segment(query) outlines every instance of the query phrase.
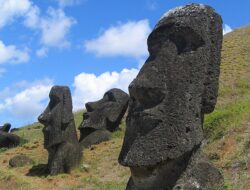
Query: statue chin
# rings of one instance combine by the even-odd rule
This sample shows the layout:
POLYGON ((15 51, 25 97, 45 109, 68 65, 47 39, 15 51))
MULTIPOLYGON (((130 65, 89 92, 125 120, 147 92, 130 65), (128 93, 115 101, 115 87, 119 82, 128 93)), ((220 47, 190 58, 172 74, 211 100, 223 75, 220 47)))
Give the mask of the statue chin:
POLYGON ((192 153, 190 152, 189 152, 176 159, 163 162, 154 166, 146 167, 147 166, 139 167, 132 167, 130 168, 131 172, 131 178, 133 185, 134 186, 138 189, 146 189, 150 190, 157 189, 172 189, 176 183, 182 173, 186 168, 190 159, 192 153))

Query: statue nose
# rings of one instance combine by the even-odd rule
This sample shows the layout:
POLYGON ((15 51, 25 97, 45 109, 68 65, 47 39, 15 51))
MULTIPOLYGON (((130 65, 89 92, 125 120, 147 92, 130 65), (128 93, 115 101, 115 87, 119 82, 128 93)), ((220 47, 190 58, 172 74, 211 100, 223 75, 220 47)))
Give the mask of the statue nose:
POLYGON ((44 114, 42 114, 38 117, 38 120, 40 123, 44 123, 45 121, 45 119, 44 114))
POLYGON ((88 118, 89 120, 90 113, 86 112, 83 114, 83 120, 80 125, 79 128, 80 130, 86 128, 87 124, 89 123, 88 118))
POLYGON ((43 124, 45 124, 49 122, 50 118, 50 114, 49 113, 47 114, 42 114, 38 117, 38 121, 43 124))

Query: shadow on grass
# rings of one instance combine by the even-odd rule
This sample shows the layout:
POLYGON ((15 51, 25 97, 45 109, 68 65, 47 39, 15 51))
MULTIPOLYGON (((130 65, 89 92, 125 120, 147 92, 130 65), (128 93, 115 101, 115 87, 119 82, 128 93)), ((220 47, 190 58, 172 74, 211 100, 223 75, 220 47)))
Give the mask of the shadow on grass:
POLYGON ((40 164, 33 166, 26 175, 27 176, 35 176, 40 177, 44 176, 44 177, 48 176, 47 164, 40 164))

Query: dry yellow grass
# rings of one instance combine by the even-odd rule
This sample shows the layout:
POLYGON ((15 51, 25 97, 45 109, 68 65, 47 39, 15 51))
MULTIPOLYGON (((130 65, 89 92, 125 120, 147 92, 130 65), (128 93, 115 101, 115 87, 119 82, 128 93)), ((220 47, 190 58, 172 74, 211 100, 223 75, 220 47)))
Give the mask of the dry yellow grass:
POLYGON ((86 190, 99 189, 124 189, 129 173, 128 169, 120 166, 117 161, 117 159, 122 142, 122 138, 114 138, 110 141, 101 143, 101 144, 93 146, 89 149, 86 149, 83 154, 84 158, 79 168, 74 169, 70 174, 63 174, 56 176, 29 176, 29 170, 34 166, 41 164, 45 164, 47 161, 47 152, 43 147, 43 143, 41 142, 33 141, 16 148, 10 149, 5 151, 0 154, 0 164, 1 162, 0 171, 0 190, 25 189, 48 190, 46 189, 55 190, 59 190, 82 189, 86 190), (23 167, 15 168, 10 168, 8 164, 9 159, 18 154, 25 154, 34 160, 34 164, 23 167))

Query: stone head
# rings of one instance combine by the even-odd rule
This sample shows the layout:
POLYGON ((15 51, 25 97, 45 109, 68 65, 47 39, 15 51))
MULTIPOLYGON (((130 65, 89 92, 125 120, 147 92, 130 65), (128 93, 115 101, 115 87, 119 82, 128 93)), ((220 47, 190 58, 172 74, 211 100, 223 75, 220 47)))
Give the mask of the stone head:
POLYGON ((48 148, 68 140, 68 139, 71 134, 76 129, 73 129, 74 125, 72 126, 71 122, 73 121, 72 104, 71 94, 69 88, 65 86, 54 86, 51 90, 49 95, 50 101, 44 112, 38 117, 39 122, 41 122, 44 126, 43 130, 44 136, 44 144, 45 148, 48 148))
POLYGON ((10 123, 5 123, 1 128, 0 126, 0 131, 3 131, 8 133, 10 131, 11 125, 10 123))
POLYGON ((209 6, 197 4, 190 4, 183 7, 177 8, 166 13, 157 24, 148 38, 148 43, 149 57, 141 69, 135 80, 130 84, 129 89, 130 98, 128 115, 126 123, 126 131, 123 146, 119 157, 119 161, 122 165, 134 168, 146 166, 149 167, 168 162, 170 160, 181 158, 185 153, 190 152, 197 146, 199 146, 203 138, 202 124, 204 114, 212 112, 215 106, 218 89, 218 83, 220 60, 220 52, 222 40, 222 21, 220 16, 209 6))
POLYGON ((79 128, 81 132, 81 134, 85 134, 84 136, 96 130, 100 130, 104 129, 112 132, 113 131, 117 128, 127 108, 128 100, 129 99, 128 94, 119 89, 113 88, 105 93, 103 97, 103 98, 98 101, 94 102, 89 102, 85 104, 85 106, 87 111, 88 112, 84 113, 84 118, 79 128))

